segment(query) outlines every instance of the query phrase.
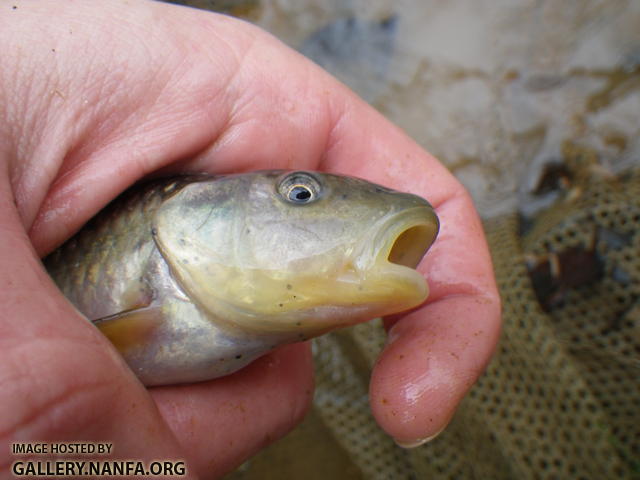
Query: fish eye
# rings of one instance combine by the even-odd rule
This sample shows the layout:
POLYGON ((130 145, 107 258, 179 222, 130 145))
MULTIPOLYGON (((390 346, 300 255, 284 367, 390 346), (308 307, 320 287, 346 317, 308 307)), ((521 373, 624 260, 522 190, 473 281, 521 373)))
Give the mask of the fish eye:
POLYGON ((318 199, 321 191, 321 186, 319 181, 313 176, 305 172, 294 172, 283 178, 278 186, 278 190, 281 196, 288 202, 296 204, 308 204, 313 202, 318 199))
POLYGON ((312 199, 313 194, 311 190, 307 186, 303 185, 295 185, 289 190, 288 195, 289 200, 296 202, 305 203, 312 199))

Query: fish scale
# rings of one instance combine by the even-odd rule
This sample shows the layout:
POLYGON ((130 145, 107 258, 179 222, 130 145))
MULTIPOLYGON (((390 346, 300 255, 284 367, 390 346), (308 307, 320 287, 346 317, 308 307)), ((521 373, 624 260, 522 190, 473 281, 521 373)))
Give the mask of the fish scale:
POLYGON ((155 247, 151 234, 151 217, 166 196, 158 190, 152 189, 127 195, 124 199, 118 199, 103 212, 98 219, 91 222, 76 236, 45 259, 45 265, 48 271, 56 280, 59 287, 75 306, 91 319, 96 319, 132 308, 136 302, 131 302, 131 292, 140 291, 143 297, 150 295, 149 287, 139 273, 144 271, 155 247), (127 261, 120 261, 125 256, 127 261), (104 295, 107 290, 111 295, 104 295))

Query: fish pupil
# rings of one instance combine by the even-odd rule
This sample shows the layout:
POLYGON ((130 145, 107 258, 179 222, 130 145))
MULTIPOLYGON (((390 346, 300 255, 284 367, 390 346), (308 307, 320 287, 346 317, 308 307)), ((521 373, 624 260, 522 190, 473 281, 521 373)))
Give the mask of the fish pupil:
POLYGON ((289 196, 290 199, 296 202, 303 203, 307 202, 311 199, 312 195, 311 191, 307 188, 303 186, 296 186, 291 188, 289 196))

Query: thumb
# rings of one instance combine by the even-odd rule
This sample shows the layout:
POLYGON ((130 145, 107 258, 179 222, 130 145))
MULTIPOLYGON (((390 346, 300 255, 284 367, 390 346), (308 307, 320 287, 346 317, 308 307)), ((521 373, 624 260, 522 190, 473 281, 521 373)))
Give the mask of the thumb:
POLYGON ((0 444, 0 468, 7 473, 14 459, 10 454, 10 442, 34 439, 41 441, 104 441, 113 444, 114 458, 148 461, 155 459, 178 459, 180 452, 177 442, 159 414, 148 394, 104 338, 68 303, 49 279, 31 245, 14 204, 7 176, 0 178, 0 228, 2 235, 0 246, 0 322, 0 444))

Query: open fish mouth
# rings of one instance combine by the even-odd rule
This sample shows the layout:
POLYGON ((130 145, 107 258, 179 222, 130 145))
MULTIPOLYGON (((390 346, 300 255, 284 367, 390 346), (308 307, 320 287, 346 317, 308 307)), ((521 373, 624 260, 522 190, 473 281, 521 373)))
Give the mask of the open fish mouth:
POLYGON ((382 253, 390 263, 399 265, 414 269, 418 266, 421 260, 431 245, 434 239, 434 228, 433 224, 417 224, 401 230, 399 234, 395 233, 390 236, 392 240, 387 248, 388 253, 382 253))
POLYGON ((433 209, 428 205, 412 207, 392 215, 374 226, 370 231, 376 232, 364 239, 367 246, 359 252, 359 257, 355 263, 357 268, 366 279, 367 290, 394 303, 398 302, 408 309, 422 302, 428 296, 428 286, 424 277, 416 268, 435 240, 439 229, 439 221, 433 209))
POLYGON ((415 269, 434 241, 438 232, 439 226, 438 218, 432 208, 426 207, 417 207, 398 213, 387 220, 375 237, 372 246, 378 251, 375 262, 378 264, 387 263, 404 267, 415 269))

